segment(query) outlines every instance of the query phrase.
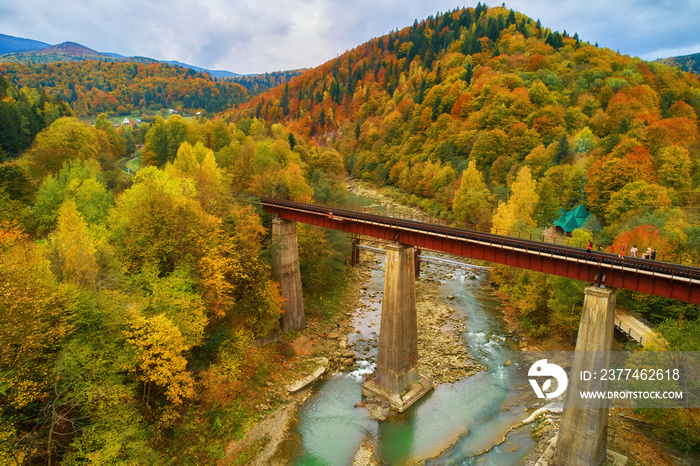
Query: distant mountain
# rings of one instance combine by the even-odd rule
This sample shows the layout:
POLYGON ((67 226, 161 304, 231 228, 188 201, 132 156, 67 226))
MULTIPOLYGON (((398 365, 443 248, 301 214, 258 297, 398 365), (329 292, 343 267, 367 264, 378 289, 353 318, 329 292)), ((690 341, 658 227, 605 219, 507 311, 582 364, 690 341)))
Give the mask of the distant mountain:
MULTIPOLYGON (((95 116, 101 113, 124 115, 133 112, 145 111, 150 108, 178 108, 191 113, 202 110, 211 113, 217 113, 247 101, 248 95, 244 88, 230 79, 215 79, 204 73, 163 62, 141 63, 130 61, 119 61, 114 60, 78 60, 67 62, 59 61, 37 65, 10 62, 0 63, 0 94, 2 94, 2 77, 17 88, 36 87, 70 105, 76 116, 95 116), (130 84, 124 88, 125 79, 130 84)), ((3 116, 3 104, 0 100, 0 123, 3 116)))
POLYGON ((679 67, 685 71, 694 73, 700 75, 700 53, 661 59, 657 60, 659 62, 665 63, 665 64, 679 67))
POLYGON ((29 39, 20 38, 3 34, 0 34, 0 55, 16 52, 20 52, 35 49, 39 49, 51 45, 46 43, 29 39))
POLYGON ((0 57, 0 61, 11 61, 29 64, 91 60, 124 61, 121 57, 96 51, 79 44, 72 42, 65 42, 60 44, 48 46, 42 48, 6 54, 0 57))
POLYGON ((200 72, 206 73, 215 78, 233 78, 243 76, 226 70, 210 70, 176 61, 162 61, 140 56, 128 57, 114 53, 99 52, 74 42, 65 42, 56 45, 52 45, 37 41, 0 34, 0 62, 17 62, 27 64, 37 64, 59 62, 94 60, 121 62, 151 63, 160 62, 167 63, 200 72))
POLYGON ((211 70, 184 63, 177 61, 166 61, 166 63, 186 68, 192 69, 196 71, 207 73, 216 78, 232 78, 239 77, 244 75, 239 74, 224 70, 211 70))
POLYGON ((159 61, 157 60, 145 57, 125 57, 119 54, 99 52, 74 42, 64 42, 60 44, 47 46, 39 49, 29 50, 22 52, 10 53, 0 56, 0 62, 17 62, 25 64, 42 64, 47 63, 93 60, 120 62, 155 63, 159 61))

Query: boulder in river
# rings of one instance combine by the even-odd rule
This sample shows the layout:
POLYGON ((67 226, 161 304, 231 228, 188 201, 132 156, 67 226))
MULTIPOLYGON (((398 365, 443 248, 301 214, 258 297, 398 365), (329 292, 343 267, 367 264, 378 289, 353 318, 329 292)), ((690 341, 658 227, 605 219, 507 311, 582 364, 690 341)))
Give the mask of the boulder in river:
POLYGON ((392 413, 391 407, 388 400, 378 397, 367 397, 359 403, 355 404, 355 407, 362 407, 367 409, 371 418, 377 421, 385 421, 392 413))

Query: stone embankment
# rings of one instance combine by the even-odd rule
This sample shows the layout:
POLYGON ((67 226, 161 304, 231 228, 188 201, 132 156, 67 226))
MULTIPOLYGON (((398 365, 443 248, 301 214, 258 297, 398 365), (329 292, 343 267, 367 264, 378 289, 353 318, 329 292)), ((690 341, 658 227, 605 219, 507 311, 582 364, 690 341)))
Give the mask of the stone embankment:
POLYGON ((318 366, 314 372, 301 379, 294 382, 286 386, 286 390, 290 393, 294 393, 310 385, 316 381, 325 373, 327 368, 329 364, 329 360, 326 358, 316 358, 315 360, 311 360, 308 362, 314 362, 318 364, 318 366))

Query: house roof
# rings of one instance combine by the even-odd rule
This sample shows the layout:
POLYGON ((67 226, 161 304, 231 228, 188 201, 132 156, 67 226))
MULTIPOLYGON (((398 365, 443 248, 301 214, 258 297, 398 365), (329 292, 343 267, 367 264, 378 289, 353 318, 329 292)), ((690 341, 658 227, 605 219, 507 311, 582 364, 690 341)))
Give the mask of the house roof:
POLYGON ((559 218, 553 221, 554 225, 559 227, 566 232, 569 233, 578 228, 581 228, 591 214, 587 210, 581 203, 580 205, 573 207, 570 211, 565 211, 563 208, 558 212, 559 218))

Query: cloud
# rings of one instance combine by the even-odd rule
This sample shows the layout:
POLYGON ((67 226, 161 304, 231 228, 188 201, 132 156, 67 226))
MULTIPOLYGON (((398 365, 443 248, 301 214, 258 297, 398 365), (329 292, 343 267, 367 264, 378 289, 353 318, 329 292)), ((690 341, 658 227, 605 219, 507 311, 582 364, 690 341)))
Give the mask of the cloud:
MULTIPOLYGON (((548 0, 514 0, 507 3, 507 6, 541 21, 544 26, 557 31, 567 30, 570 34, 577 32, 582 40, 619 51, 624 54, 635 56, 647 56, 655 50, 687 48, 697 42, 697 19, 700 15, 700 2, 660 0, 588 0, 584 3, 579 1, 567 0, 557 2, 556 8, 552 8, 552 2, 548 0)), ((700 52, 696 47, 695 52, 700 52)))
MULTIPOLYGON (((413 21, 462 7, 451 0, 271 0, 113 0, 109 2, 77 0, 21 0, 0 7, 0 32, 50 43, 74 41, 100 51, 180 61, 213 69, 225 69, 240 73, 254 73, 317 66, 371 39, 411 25, 413 21)), ((615 0, 559 1, 553 9, 551 0, 512 0, 505 5, 541 21, 543 25, 555 30, 579 33, 581 39, 631 55, 651 58, 658 54, 698 52, 695 21, 700 15, 700 2, 692 0, 615 0)), ((477 0, 469 0, 468 6, 475 6, 477 0)), ((495 7, 502 2, 485 2, 495 7)))
POLYGON ((695 54, 700 53, 700 43, 697 43, 694 45, 682 47, 666 48, 659 49, 649 52, 643 53, 638 56, 642 59, 651 61, 662 58, 675 57, 679 56, 695 54))

